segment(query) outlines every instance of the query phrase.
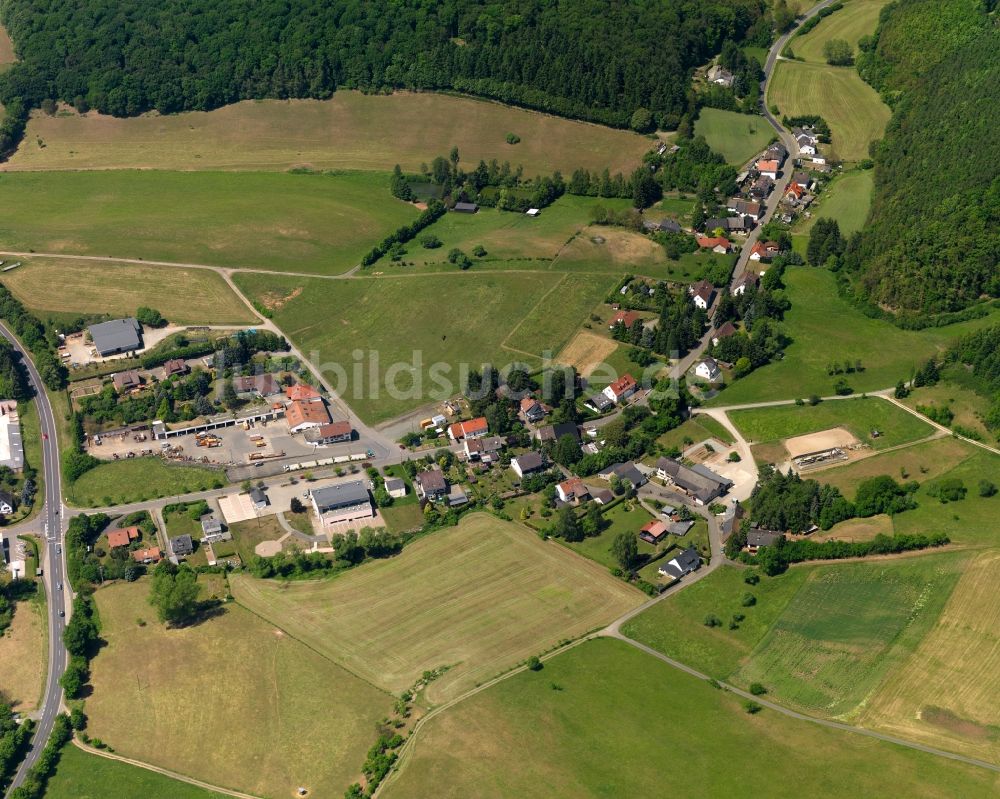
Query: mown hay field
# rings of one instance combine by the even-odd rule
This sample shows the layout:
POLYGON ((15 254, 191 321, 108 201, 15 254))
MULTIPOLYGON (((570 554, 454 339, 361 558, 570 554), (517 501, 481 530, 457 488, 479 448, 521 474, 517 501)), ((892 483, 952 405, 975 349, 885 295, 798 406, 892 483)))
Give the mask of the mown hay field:
POLYGON ((83 117, 67 109, 52 117, 37 112, 30 120, 24 142, 4 168, 8 170, 34 170, 134 168, 176 170, 281 170, 304 165, 319 169, 391 170, 395 164, 414 172, 457 145, 464 167, 473 168, 480 159, 522 165, 527 177, 559 170, 567 177, 577 168, 628 173, 656 143, 638 134, 460 96, 400 92, 389 95, 370 95, 340 90, 329 100, 273 100, 245 101, 208 112, 191 112, 165 116, 150 114, 125 120, 90 112, 83 117), (505 142, 508 132, 521 137, 515 146, 505 142))
POLYGON ((96 595, 105 645, 92 663, 93 694, 87 699, 88 733, 105 741, 121 754, 219 785, 266 796, 291 796, 298 786, 306 786, 314 796, 339 796, 356 778, 374 736, 374 724, 389 712, 393 699, 237 605, 225 604, 220 614, 183 629, 166 629, 148 603, 148 580, 101 589, 96 595))
POLYGON ((106 170, 98 171, 14 173, 0 175, 0 205, 5 209, 0 224, 0 241, 6 250, 158 260, 226 267, 337 274, 356 266, 366 251, 389 233, 417 218, 417 207, 392 198, 386 173, 291 174, 252 172, 182 172, 106 170))
POLYGON ((875 91, 863 81, 853 67, 840 67, 796 61, 782 60, 777 64, 769 85, 767 103, 771 106, 777 105, 780 116, 821 115, 830 126, 832 143, 829 147, 837 158, 854 162, 869 156, 869 143, 881 137, 891 113, 875 91))
POLYGON ((868 701, 860 720, 866 725, 905 738, 995 762, 1000 758, 1000 657, 1000 593, 996 589, 1000 576, 1000 552, 991 550, 979 554, 967 567, 935 625, 912 654, 868 701))
POLYGON ((924 753, 790 718, 768 710, 748 716, 739 698, 714 688, 622 642, 598 638, 546 661, 541 672, 525 671, 435 716, 417 733, 383 792, 387 799, 459 798, 502 799, 543 794, 554 799, 592 799, 623 796, 662 797, 681 796, 691 799, 756 796, 783 799, 811 796, 838 799, 897 795, 915 799, 992 796, 1000 787, 1000 775, 924 753))
POLYGON ((397 694, 413 685, 425 670, 449 667, 426 691, 427 700, 435 704, 457 696, 531 656, 611 621, 644 599, 641 594, 600 567, 556 545, 542 542, 531 530, 484 514, 464 518, 457 527, 439 531, 407 546, 399 556, 358 567, 332 580, 282 584, 234 574, 231 587, 237 602, 361 678, 397 694))
POLYGON ((967 561, 967 553, 949 553, 930 556, 843 564, 815 568, 733 679, 741 686, 759 681, 777 701, 826 716, 851 717, 868 695, 919 646, 923 637, 933 627, 967 561))
POLYGON ((223 278, 211 270, 187 268, 166 268, 148 265, 100 263, 67 259, 22 259, 23 266, 2 275, 2 282, 27 307, 43 318, 48 314, 107 314, 113 316, 133 316, 140 305, 155 308, 171 323, 183 325, 203 325, 248 324, 256 321, 255 315, 228 286, 223 278))

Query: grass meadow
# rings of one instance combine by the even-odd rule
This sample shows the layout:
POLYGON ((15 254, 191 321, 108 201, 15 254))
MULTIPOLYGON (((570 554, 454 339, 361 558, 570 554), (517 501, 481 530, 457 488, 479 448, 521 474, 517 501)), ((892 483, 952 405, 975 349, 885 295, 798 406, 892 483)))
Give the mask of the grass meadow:
POLYGON ((827 400, 813 407, 807 404, 800 406, 793 405, 730 411, 729 418, 749 442, 766 443, 838 427, 845 427, 860 441, 878 450, 914 441, 928 436, 934 432, 933 427, 917 417, 878 397, 858 398, 839 400, 827 400), (874 440, 869 433, 875 428, 882 434, 874 440))
POLYGON ((448 666, 448 671, 427 688, 427 701, 436 703, 453 698, 533 655, 603 625, 642 601, 640 592, 557 545, 544 543, 527 528, 482 514, 464 518, 459 526, 439 531, 407 546, 397 557, 364 565, 331 580, 284 584, 233 575, 232 590, 237 602, 362 679, 397 694, 412 685, 425 670, 448 666))
MULTIPOLYGON (((476 368, 488 361, 500 366, 519 360, 538 367, 540 354, 547 349, 557 352, 572 336, 615 281, 611 275, 578 277, 557 273, 525 272, 478 272, 475 267, 467 272, 454 271, 448 274, 367 278, 336 281, 244 273, 235 276, 241 291, 274 310, 274 320, 308 357, 314 352, 320 363, 339 363, 347 371, 341 396, 368 422, 385 421, 426 402, 433 391, 449 397, 461 388, 459 364, 469 364, 476 368), (371 374, 383 375, 377 394, 369 389, 371 374), (388 396, 384 386, 390 377, 398 388, 397 397, 388 396), (419 382, 414 375, 414 352, 420 353, 419 382), (444 364, 445 372, 429 370, 434 363, 444 364), (450 386, 442 394, 437 374, 450 386), (396 363, 411 364, 402 370, 389 368, 396 363)), ((333 369, 327 369, 327 377, 337 383, 333 369)))
POLYGON ((112 504, 124 504, 222 487, 226 477, 222 471, 196 466, 168 465, 155 456, 106 462, 83 474, 78 480, 65 486, 67 501, 79 507, 100 507, 112 504))
POLYGON ((712 799, 723 796, 767 796, 776 799, 810 796, 850 799, 854 797, 897 795, 925 799, 959 796, 985 796, 1000 787, 1000 779, 991 772, 769 712, 747 715, 740 700, 616 640, 592 640, 545 662, 541 672, 523 672, 439 714, 422 728, 383 792, 386 799, 479 797, 485 799, 539 794, 558 799, 630 796, 712 799))
POLYGON ((558 169, 567 177, 577 168, 629 172, 656 142, 637 134, 460 96, 401 92, 390 95, 369 95, 340 90, 329 100, 275 100, 245 101, 208 112, 193 112, 161 116, 152 114, 126 119, 64 111, 53 117, 37 113, 30 120, 25 141, 5 168, 30 170, 131 168, 177 170, 282 170, 302 165, 323 169, 391 170, 395 164, 414 172, 457 145, 464 165, 472 169, 480 159, 522 165, 526 175, 549 174, 558 169), (515 133, 522 140, 516 145, 506 144, 506 134, 515 133))
POLYGON ((314 796, 339 796, 358 775, 367 750, 374 739, 374 724, 390 710, 393 699, 236 604, 224 605, 220 614, 183 629, 166 629, 147 602, 148 580, 100 589, 96 595, 105 645, 91 664, 93 693, 87 700, 88 733, 109 743, 118 753, 222 786, 268 796, 291 796, 298 786, 306 786, 314 796))
POLYGON ((37 594, 33 598, 17 602, 12 622, 0 637, 0 694, 15 712, 26 714, 36 709, 42 692, 47 655, 47 629, 46 602, 43 588, 39 581, 37 594))
POLYGON ((914 651, 937 620, 966 563, 967 553, 947 553, 931 556, 811 567, 809 576, 733 678, 738 684, 762 683, 774 699, 820 715, 850 718, 884 678, 889 681, 902 662, 914 651))
MULTIPOLYGON (((839 67, 796 61, 782 60, 777 64, 769 85, 767 103, 778 107, 780 116, 821 115, 830 126, 832 143, 830 148, 837 159, 853 162, 868 157, 868 148, 871 141, 881 138, 891 113, 875 91, 863 81, 853 67, 839 67)), ((821 23, 818 31, 829 19, 821 23)))
POLYGON ((794 229, 794 234, 808 234, 818 218, 832 218, 837 220, 841 232, 846 238, 863 227, 871 204, 874 178, 874 170, 859 170, 841 173, 828 184, 810 209, 812 216, 794 229))
POLYGON ((995 443, 998 437, 985 426, 983 418, 989 409, 989 399, 964 383, 963 379, 969 376, 963 365, 950 365, 944 368, 941 382, 933 386, 926 386, 913 389, 908 397, 902 400, 909 407, 927 406, 950 409, 954 416, 951 427, 956 428, 960 427, 978 434, 983 442, 995 443))
POLYGON ((182 268, 165 268, 145 265, 96 263, 69 259, 32 258, 17 269, 3 274, 2 281, 24 305, 43 318, 48 314, 81 314, 104 313, 113 316, 134 315, 138 306, 154 307, 172 324, 246 324, 255 322, 256 318, 219 275, 210 270, 182 268))
POLYGON ((890 0, 848 0, 842 9, 825 18, 812 30, 791 40, 791 47, 797 57, 811 63, 826 64, 826 60, 823 50, 825 44, 832 39, 843 39, 851 45, 856 57, 859 51, 857 45, 858 39, 875 31, 881 10, 890 0))
POLYGON ((235 268, 245 267, 335 275, 354 267, 372 244, 418 215, 416 207, 391 198, 385 173, 291 174, 255 173, 129 171, 91 171, 0 174, 0 204, 6 210, 0 225, 0 237, 8 249, 194 263, 235 268))
POLYGON ((75 746, 67 745, 61 752, 56 771, 48 782, 45 795, 46 799, 107 799, 112 796, 121 797, 142 797, 146 799, 224 799, 225 795, 182 782, 145 769, 84 752, 75 746))
POLYGON ((792 340, 781 360, 765 366, 734 382, 707 405, 728 405, 831 394, 839 376, 828 375, 827 366, 834 362, 862 360, 864 372, 843 376, 856 393, 893 387, 899 379, 906 379, 930 357, 941 354, 958 337, 997 321, 1000 315, 996 310, 982 319, 918 331, 905 331, 887 322, 866 317, 838 295, 834 274, 822 269, 798 267, 788 269, 785 275, 787 295, 793 307, 785 313, 784 330, 792 340))
POLYGON ((704 136, 710 147, 723 155, 728 163, 740 167, 761 151, 775 137, 773 127, 761 116, 703 107, 695 124, 694 134, 704 136))
POLYGON ((700 414, 685 421, 680 426, 665 433, 657 439, 657 443, 664 447, 683 450, 692 444, 701 442, 709 438, 715 438, 726 444, 734 443, 732 434, 720 423, 713 418, 704 414, 700 414))
POLYGON ((755 587, 744 582, 745 570, 729 566, 723 566, 669 599, 658 603, 627 623, 622 630, 626 635, 717 679, 727 679, 744 663, 808 577, 809 568, 792 569, 778 577, 763 577, 755 587), (728 629, 728 622, 735 613, 743 613, 746 618, 734 629, 728 629), (704 625, 704 619, 713 614, 723 622, 722 626, 712 627, 704 625), (757 603, 751 607, 742 607, 742 597, 748 593, 753 594, 757 603))
POLYGON ((1000 649, 997 631, 1000 627, 1000 594, 995 590, 1000 574, 1000 553, 992 550, 978 555, 968 564, 937 621, 912 654, 867 702, 861 718, 863 724, 898 736, 995 762, 1000 758, 1000 738, 996 735, 1000 722, 1000 649))

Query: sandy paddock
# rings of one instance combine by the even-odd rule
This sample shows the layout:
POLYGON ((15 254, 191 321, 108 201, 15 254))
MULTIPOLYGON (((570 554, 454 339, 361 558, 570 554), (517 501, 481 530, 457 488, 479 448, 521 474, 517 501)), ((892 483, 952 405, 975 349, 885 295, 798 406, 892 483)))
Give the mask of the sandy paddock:
POLYGON ((791 458, 838 447, 844 449, 854 447, 860 444, 857 438, 845 428, 838 427, 823 431, 791 438, 784 440, 784 446, 791 458))

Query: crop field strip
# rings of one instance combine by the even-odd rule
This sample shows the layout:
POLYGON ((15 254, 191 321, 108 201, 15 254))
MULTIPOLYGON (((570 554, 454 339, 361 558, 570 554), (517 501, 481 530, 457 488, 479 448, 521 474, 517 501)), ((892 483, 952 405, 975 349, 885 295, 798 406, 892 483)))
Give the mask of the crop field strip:
POLYGON ((307 785, 316 796, 336 796, 352 781, 370 743, 374 723, 388 712, 392 699, 236 605, 226 605, 221 613, 183 629, 169 630, 155 620, 155 612, 147 604, 148 583, 142 581, 100 589, 96 595, 106 644, 92 663, 93 695, 87 700, 88 732, 112 745, 118 753, 222 786, 270 796, 290 796, 298 785, 307 785), (233 729, 254 729, 254 735, 231 735, 233 729))
MULTIPOLYGON (((301 166, 322 169, 352 169, 387 172, 396 164, 411 172, 457 145, 464 166, 471 169, 481 159, 523 165, 525 175, 549 174, 559 169, 567 178, 575 168, 628 172, 653 145, 648 138, 629 132, 462 96, 399 92, 389 95, 369 95, 343 89, 328 100, 248 100, 211 111, 118 118, 90 112, 83 117, 68 109, 50 117, 38 111, 32 116, 23 142, 3 170, 125 169, 282 171, 301 166), (508 131, 517 134, 522 141, 512 146, 505 141, 508 131)), ((0 59, 5 53, 0 39, 0 59)))
POLYGON ((425 670, 446 666, 450 669, 427 689, 427 700, 436 703, 450 699, 539 652, 598 627, 643 601, 641 593, 608 575, 606 570, 557 546, 540 542, 534 532, 480 513, 408 546, 398 557, 365 565, 330 581, 282 584, 235 575, 231 581, 235 600, 351 672, 396 694, 413 684, 425 670))

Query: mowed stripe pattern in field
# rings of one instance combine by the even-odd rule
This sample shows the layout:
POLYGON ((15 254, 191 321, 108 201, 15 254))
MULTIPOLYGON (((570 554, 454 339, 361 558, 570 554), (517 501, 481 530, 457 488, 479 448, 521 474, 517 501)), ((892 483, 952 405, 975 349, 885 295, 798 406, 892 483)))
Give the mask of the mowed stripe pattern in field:
POLYGON ((242 324, 255 322, 255 316, 218 274, 210 270, 51 259, 22 259, 23 266, 2 275, 0 279, 24 305, 44 318, 47 313, 93 314, 104 313, 114 316, 133 315, 139 305, 155 308, 170 322, 176 324, 242 324))
MULTIPOLYGON (((389 712, 393 698, 361 681, 235 604, 225 605, 219 614, 180 629, 168 629, 156 620, 155 610, 148 605, 149 583, 145 581, 110 586, 95 593, 105 644, 92 662, 93 695, 87 699, 88 733, 109 743, 120 754, 218 785, 270 797, 291 797, 298 786, 306 786, 315 797, 339 797, 356 776, 373 737, 375 723, 389 712)), ((205 595, 224 596, 225 588, 220 577, 202 575, 198 583, 206 583, 205 595)))
POLYGON ((469 98, 428 93, 416 94, 402 92, 387 96, 339 90, 330 100, 246 101, 212 111, 121 119, 96 114, 59 116, 33 115, 22 145, 4 169, 102 169, 113 168, 282 170, 299 165, 337 169, 391 170, 396 163, 413 172, 438 155, 447 156, 452 146, 458 146, 464 167, 472 169, 480 159, 523 165, 526 175, 548 174, 557 169, 568 177, 575 168, 628 172, 655 143, 637 134, 469 98), (506 144, 509 131, 521 137, 517 145, 506 144))
POLYGON ((840 10, 823 19, 812 31, 791 40, 791 47, 798 58, 817 63, 825 63, 824 45, 832 39, 844 39, 853 49, 856 56, 858 52, 857 42, 862 36, 874 33, 881 10, 890 0, 848 0, 840 10))
POLYGON ((937 623, 910 658, 872 697, 862 718, 865 725, 899 736, 995 762, 1000 756, 1000 743, 995 732, 1000 725, 1000 591, 1000 553, 994 550, 980 554, 966 569, 937 623))
POLYGON ((821 115, 830 126, 832 138, 832 150, 836 157, 849 161, 855 161, 868 157, 869 142, 881 137, 891 113, 875 91, 863 81, 853 67, 838 67, 784 60, 777 64, 769 87, 768 104, 777 106, 781 116, 821 115))
POLYGON ((406 547, 400 556, 364 565, 330 581, 283 584, 234 574, 230 585, 238 602, 357 675, 396 694, 410 687, 425 670, 446 666, 450 669, 427 689, 427 699, 434 703, 450 699, 537 653, 602 625, 643 601, 639 592, 608 574, 606 570, 555 545, 543 543, 529 530, 482 513, 464 519, 458 527, 442 530, 406 547))

